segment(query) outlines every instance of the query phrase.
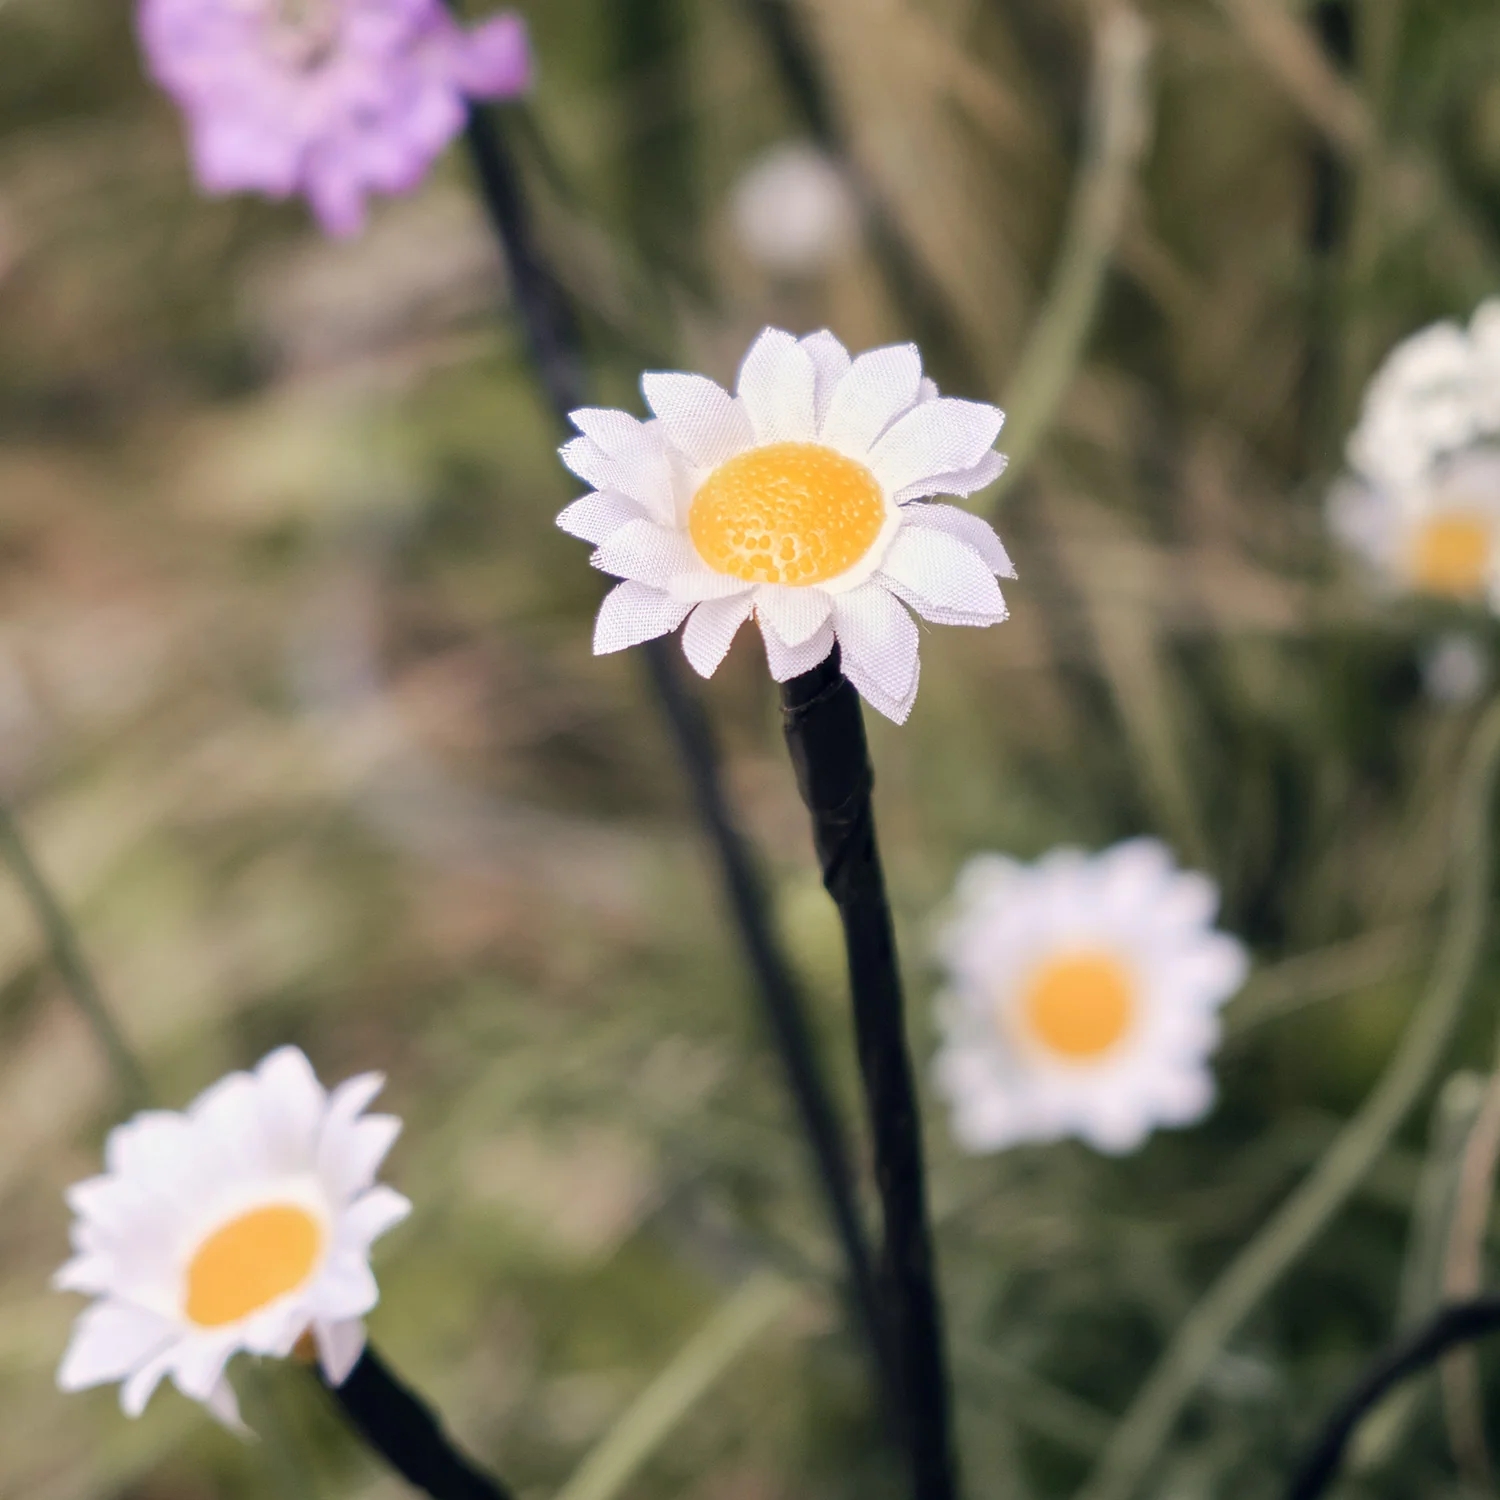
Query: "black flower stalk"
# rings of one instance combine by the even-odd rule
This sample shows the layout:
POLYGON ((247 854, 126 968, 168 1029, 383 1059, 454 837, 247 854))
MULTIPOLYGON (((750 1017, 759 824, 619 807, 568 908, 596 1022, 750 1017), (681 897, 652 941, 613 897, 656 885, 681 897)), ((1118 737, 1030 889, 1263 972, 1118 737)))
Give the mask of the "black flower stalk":
POLYGON ((369 1344, 343 1383, 334 1387, 320 1374, 319 1379, 341 1412, 366 1443, 412 1486, 436 1500, 515 1500, 510 1489, 475 1465, 450 1441, 432 1410, 384 1364, 369 1344))
POLYGON ((1500 1296, 1489 1295, 1444 1307, 1371 1366, 1326 1421, 1300 1463, 1286 1492, 1287 1500, 1317 1500, 1336 1478, 1346 1447, 1364 1417, 1395 1387, 1426 1370, 1450 1350, 1500 1330, 1500 1296))
POLYGON ((906 1040, 902 991, 892 921, 876 839, 872 800, 873 778, 858 693, 842 673, 838 647, 820 666, 782 685, 784 731, 802 797, 812 817, 814 841, 826 888, 837 906, 844 929, 858 1051, 884 1226, 881 1286, 891 1318, 916 1500, 955 1500, 957 1487, 949 1387, 927 1203, 918 1099, 906 1040))
MULTIPOLYGON (((853 1317, 878 1371, 880 1392, 891 1412, 896 1412, 896 1374, 875 1269, 860 1211, 843 1128, 818 1059, 801 989, 771 926, 763 883, 725 792, 712 729, 699 701, 686 685, 670 640, 656 639, 643 645, 649 687, 691 784, 697 814, 716 857, 736 930, 753 976, 764 1019, 774 1041, 843 1256, 853 1317)), ((541 257, 534 240, 520 179, 497 120, 487 110, 472 108, 465 137, 483 202, 510 269, 515 298, 539 377, 561 426, 568 428, 570 412, 587 405, 585 365, 574 316, 566 294, 541 257)))

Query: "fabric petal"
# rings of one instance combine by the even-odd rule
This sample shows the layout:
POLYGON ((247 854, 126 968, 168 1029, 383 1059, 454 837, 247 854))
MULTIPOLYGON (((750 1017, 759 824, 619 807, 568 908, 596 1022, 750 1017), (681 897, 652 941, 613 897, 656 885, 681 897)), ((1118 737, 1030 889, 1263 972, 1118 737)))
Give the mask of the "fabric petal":
POLYGON ((761 633, 772 678, 778 682, 784 682, 814 668, 827 658, 836 643, 831 618, 810 640, 797 647, 790 647, 781 641, 768 621, 759 620, 761 633))
POLYGON ((898 723, 904 722, 914 701, 919 670, 919 637, 917 626, 904 606, 880 585, 872 582, 834 599, 834 627, 840 645, 844 673, 875 708, 898 723))
POLYGON ((631 521, 611 535, 593 554, 590 563, 601 571, 662 589, 675 575, 701 570, 702 564, 688 536, 649 520, 631 521))
POLYGON ((411 1201, 388 1185, 380 1184, 366 1191, 348 1207, 340 1217, 339 1228, 341 1239, 345 1244, 365 1249, 375 1241, 409 1216, 412 1210, 411 1201))
POLYGON ((176 1342, 148 1360, 133 1372, 121 1385, 120 1402, 122 1410, 128 1417, 137 1418, 141 1415, 152 1394, 168 1371, 176 1355, 176 1342))
POLYGON ((692 608, 692 603, 677 600, 663 592, 632 580, 627 580, 611 590, 601 605, 596 621, 592 648, 596 655, 610 654, 669 633, 677 628, 692 608))
POLYGON ((347 1201, 370 1185, 402 1129, 402 1121, 393 1115, 368 1115, 352 1122, 327 1122, 318 1151, 318 1172, 332 1197, 338 1202, 347 1201))
POLYGON ((566 533, 597 546, 601 544, 621 528, 633 521, 646 519, 645 514, 637 503, 624 496, 607 492, 586 495, 570 504, 559 514, 556 524, 566 533))
POLYGON ((615 458, 628 457, 647 450, 650 443, 646 425, 628 413, 614 408, 581 408, 570 413, 569 418, 576 428, 606 456, 615 458))
POLYGON ((920 404, 896 421, 869 452, 870 465, 884 486, 894 495, 921 481, 972 469, 992 446, 1003 422, 1003 414, 994 406, 948 398, 920 404))
POLYGON ((175 1335, 173 1325, 159 1315, 131 1305, 112 1301, 101 1301, 86 1309, 76 1320, 71 1339, 55 1376, 60 1391, 71 1392, 122 1379, 171 1343, 175 1335))
POLYGON ((363 1316, 379 1302, 378 1285, 371 1269, 362 1253, 340 1253, 331 1258, 317 1284, 316 1304, 323 1315, 335 1320, 363 1316))
POLYGON ((242 1419, 236 1394, 228 1379, 224 1377, 220 1379, 204 1400, 204 1404, 213 1417, 226 1429, 243 1438, 254 1436, 242 1419))
POLYGON ((939 623, 988 624, 1004 621, 1008 612, 993 573, 976 551, 947 533, 919 527, 902 527, 882 562, 880 575, 893 582, 901 596, 927 618, 939 623))
POLYGON ((769 327, 758 336, 740 367, 736 391, 752 426, 757 443, 763 444, 780 441, 810 441, 817 437, 816 408, 816 374, 812 359, 791 334, 769 327))
POLYGON ((850 456, 863 459, 892 422, 913 407, 921 377, 921 359, 915 344, 904 344, 871 350, 855 358, 833 393, 821 433, 822 442, 850 456))
POLYGON ((829 330, 823 329, 800 339, 800 345, 812 360, 815 373, 815 412, 817 428, 820 434, 831 403, 834 390, 850 368, 851 358, 846 348, 829 330))
POLYGON ((816 587, 793 588, 775 585, 763 585, 756 590, 754 598, 757 612, 771 623, 781 641, 789 647, 802 646, 828 621, 833 605, 829 595, 816 587))
POLYGON ((933 476, 904 487, 895 497, 898 503, 939 495, 969 496, 985 488, 999 478, 1009 463, 1006 456, 990 448, 971 469, 933 476))
POLYGON ((674 515, 674 489, 672 472, 658 437, 645 438, 640 449, 614 456, 607 453, 589 437, 579 437, 564 445, 559 451, 564 464, 597 491, 613 491, 636 501, 648 514, 666 522, 674 515))
POLYGON ((715 382, 701 375, 678 373, 648 373, 642 376, 642 392, 670 442, 698 468, 712 468, 754 444, 755 434, 742 406, 715 382))
POLYGON ((321 1368, 330 1385, 338 1387, 346 1381, 364 1353, 366 1342, 365 1328, 361 1318, 337 1320, 317 1319, 313 1325, 313 1333, 321 1368))
POLYGON ((275 1050, 257 1066, 254 1073, 259 1085, 257 1101, 261 1126, 266 1142, 271 1169, 291 1172, 308 1166, 328 1096, 318 1080, 306 1055, 298 1048, 289 1046, 275 1050))
POLYGON ((1014 566, 993 528, 983 519, 957 507, 938 504, 911 504, 903 510, 903 521, 907 525, 944 532, 970 547, 993 573, 1006 578, 1016 578, 1014 566))
POLYGON ((201 1333, 179 1340, 169 1371, 173 1382, 182 1393, 199 1402, 205 1402, 222 1377, 228 1361, 235 1351, 238 1342, 237 1333, 207 1334, 201 1333))
POLYGON ((726 598, 701 602, 689 617, 682 638, 683 651, 695 671, 704 678, 711 677, 727 654, 735 636, 751 611, 753 595, 747 592, 726 598))

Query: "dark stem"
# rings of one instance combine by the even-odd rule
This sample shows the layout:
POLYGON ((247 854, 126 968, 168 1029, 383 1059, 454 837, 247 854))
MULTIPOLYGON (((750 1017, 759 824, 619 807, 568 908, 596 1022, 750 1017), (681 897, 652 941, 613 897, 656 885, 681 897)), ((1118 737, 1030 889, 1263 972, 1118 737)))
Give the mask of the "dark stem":
MULTIPOLYGON (((744 953, 753 974, 764 1018, 779 1053, 797 1114, 844 1258, 854 1321, 876 1364, 882 1398, 896 1411, 894 1365, 843 1130, 815 1050, 801 990, 771 928, 763 884, 731 811, 708 721, 697 698, 687 689, 672 642, 658 638, 643 647, 649 683, 693 790, 697 813, 719 863, 721 878, 744 953)), ((496 120, 477 107, 471 111, 466 137, 485 207, 511 269, 515 296, 540 377, 561 426, 567 428, 570 411, 586 404, 586 382, 576 323, 565 295, 536 249, 518 174, 496 120)))
POLYGON ((0 804, 0 859, 10 868, 40 926, 51 959, 73 999, 97 1037, 129 1106, 140 1107, 148 1101, 149 1091, 144 1071, 118 1026, 102 994, 70 920, 33 857, 19 825, 9 809, 0 804))
POLYGON ((1346 1446, 1365 1415, 1393 1388, 1432 1365, 1448 1351, 1500 1329, 1500 1296, 1488 1295, 1440 1309, 1429 1322, 1413 1332, 1373 1364, 1326 1421, 1315 1442, 1310 1445, 1287 1490, 1287 1500, 1316 1500, 1336 1477, 1346 1446))
POLYGON ((413 1486, 437 1500, 514 1500, 512 1493, 502 1483, 477 1467, 451 1443, 431 1409, 383 1363, 369 1344, 345 1381, 335 1388, 319 1373, 320 1382, 360 1437, 413 1486))
POLYGON ((842 673, 837 646, 822 665, 782 686, 784 730, 802 797, 812 816, 814 842, 827 890, 838 907, 844 930, 857 1041, 884 1225, 882 1280, 893 1322, 915 1496, 920 1500, 955 1500, 957 1485, 944 1341, 926 1200, 920 1116, 905 1032, 903 1002, 892 920, 877 846, 871 794, 873 783, 859 696, 842 673))

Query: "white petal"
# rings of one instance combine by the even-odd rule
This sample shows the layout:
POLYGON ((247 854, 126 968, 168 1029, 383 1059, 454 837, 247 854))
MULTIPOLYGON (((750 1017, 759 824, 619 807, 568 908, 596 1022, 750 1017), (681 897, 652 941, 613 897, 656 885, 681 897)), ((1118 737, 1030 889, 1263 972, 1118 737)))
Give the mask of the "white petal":
POLYGON ((919 670, 919 637, 917 627, 907 610, 879 584, 871 582, 836 598, 834 605, 834 626, 840 645, 844 674, 874 707, 900 724, 905 721, 915 697, 919 670))
POLYGON ((571 535, 597 546, 631 521, 645 519, 645 513, 638 504, 625 496, 608 492, 595 492, 584 496, 567 506, 556 519, 559 528, 571 535))
POLYGON ((336 1202, 345 1202, 369 1186, 402 1129, 402 1122, 396 1117, 388 1115, 370 1115, 355 1121, 336 1125, 330 1120, 325 1128, 318 1152, 318 1173, 336 1202))
POLYGON ((896 586, 896 591, 926 617, 939 623, 990 624, 1004 620, 1008 612, 992 571, 974 549, 946 533, 919 527, 902 527, 882 562, 880 574, 896 586))
POLYGON ((834 392, 821 433, 822 442, 850 456, 863 459, 891 423, 914 406, 921 377, 921 357, 914 343, 874 349, 856 357, 834 392))
POLYGON ((641 379, 645 397, 671 443, 698 468, 713 468, 752 445, 755 438, 742 406, 715 382, 701 375, 677 373, 646 373, 641 379))
POLYGON ((173 1341, 175 1330, 167 1320, 156 1314, 125 1303, 101 1301, 86 1309, 76 1320, 70 1342, 56 1374, 58 1389, 69 1392, 122 1379, 173 1341))
POLYGON ((364 1353, 366 1338, 363 1321, 358 1318, 341 1320, 316 1320, 313 1325, 313 1332, 321 1367, 328 1382, 335 1387, 343 1385, 364 1353))
POLYGON ((1007 456, 989 448, 972 468, 963 471, 929 477, 908 486, 898 492, 895 498, 900 503, 936 495, 969 496, 993 483, 1004 471, 1008 463, 1007 456))
POLYGON ((758 614, 769 621, 782 643, 791 648, 805 644, 828 621, 832 608, 832 600, 828 594, 814 587, 793 588, 774 585, 761 585, 753 597, 758 614))
POLYGON ((169 1369, 173 1382, 182 1393, 197 1401, 204 1402, 222 1378, 226 1364, 235 1351, 239 1341, 237 1333, 210 1334, 198 1333, 179 1341, 169 1369))
POLYGON ((747 592, 726 598, 701 602, 689 617, 682 639, 684 653, 695 671, 704 678, 711 677, 726 655, 737 632, 750 613, 753 595, 747 592))
POLYGON ((727 574, 717 573, 703 564, 700 560, 692 571, 685 571, 673 576, 667 590, 673 598, 690 604, 706 600, 720 600, 753 592, 757 585, 727 574))
POLYGON ((619 493, 638 503, 647 513, 663 521, 670 520, 674 512, 675 500, 672 473, 666 454, 653 430, 643 429, 652 433, 639 452, 617 457, 608 454, 588 437, 578 437, 558 450, 565 465, 597 491, 619 493))
POLYGON ((927 479, 972 469, 992 446, 1003 422, 1003 414, 994 406, 948 398, 941 398, 919 405, 895 422, 869 453, 870 465, 882 483, 892 495, 927 479))
POLYGON ((1014 566, 998 536, 987 521, 957 507, 938 504, 911 504, 903 510, 903 524, 944 532, 971 547, 992 572, 1006 578, 1016 578, 1014 566))
POLYGON ((140 1416, 154 1391, 168 1371, 176 1356, 176 1343, 149 1359, 131 1374, 122 1384, 120 1395, 121 1408, 128 1417, 135 1418, 140 1416))
POLYGON ((108 1173, 149 1178, 163 1165, 177 1162, 191 1138, 191 1127, 183 1115, 174 1111, 147 1110, 111 1130, 105 1145, 105 1163, 108 1173))
POLYGON ((609 654, 669 633, 679 625, 692 607, 691 603, 675 600, 665 593, 634 581, 626 581, 614 588, 603 601, 595 624, 593 650, 596 655, 609 654))
POLYGON ((379 1301, 378 1286, 368 1263, 360 1253, 338 1253, 332 1257, 318 1280, 315 1297, 316 1306, 323 1315, 335 1320, 362 1316, 373 1308, 379 1301))
POLYGON ((227 1378, 221 1378, 204 1400, 204 1405, 220 1424, 240 1437, 248 1438, 254 1436, 242 1419, 235 1391, 227 1378))
POLYGON ((760 626, 771 675, 776 682, 785 682, 810 670, 824 661, 834 647, 835 639, 831 619, 808 641, 798 647, 790 647, 782 642, 769 622, 761 621, 760 626))
POLYGON ((817 427, 820 432, 838 384, 850 368, 851 360, 848 351, 832 333, 825 329, 806 336, 800 340, 800 345, 811 358, 815 372, 815 411, 817 427))
POLYGON ((769 327, 761 333, 745 357, 738 376, 737 393, 750 420, 758 444, 780 441, 812 441, 817 435, 815 395, 816 375, 812 359, 791 334, 769 327))
POLYGON ((269 1166, 269 1144, 262 1129, 259 1105, 259 1090, 250 1073, 237 1072, 226 1076, 206 1090, 188 1107, 187 1116, 221 1170, 249 1173, 266 1171, 269 1166))
POLYGON ((617 409, 599 408, 584 408, 570 412, 570 419, 579 432, 586 436, 604 453, 613 457, 629 456, 644 449, 650 440, 645 437, 645 425, 628 413, 617 409))
POLYGON ((328 1097, 304 1053, 296 1047, 283 1047, 272 1053, 259 1064, 254 1072, 260 1086, 257 1101, 261 1126, 266 1142, 273 1170, 294 1171, 310 1164, 318 1129, 328 1097))
POLYGON ((366 1249, 376 1240, 409 1216, 412 1209, 410 1199, 382 1183, 366 1191, 339 1216, 339 1231, 341 1239, 348 1246, 366 1249))
POLYGON ((934 380, 924 376, 918 386, 917 403, 924 403, 938 399, 940 394, 939 388, 934 380))
POLYGON ((631 521, 610 536, 593 554, 590 563, 601 571, 663 589, 675 575, 702 569, 702 564, 688 536, 648 520, 631 521))
POLYGON ((55 1290, 74 1291, 92 1295, 102 1293, 111 1287, 114 1279, 115 1263, 111 1256, 95 1252, 88 1252, 74 1256, 54 1273, 49 1284, 55 1290))

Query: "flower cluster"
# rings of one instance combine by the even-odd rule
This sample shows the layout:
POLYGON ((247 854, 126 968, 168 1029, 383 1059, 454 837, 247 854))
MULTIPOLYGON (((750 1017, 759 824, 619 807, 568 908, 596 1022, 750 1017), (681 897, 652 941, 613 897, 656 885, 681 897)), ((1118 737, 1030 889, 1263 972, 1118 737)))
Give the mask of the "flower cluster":
POLYGON ((441 0, 141 0, 137 22, 150 73, 187 114, 196 175, 208 192, 258 191, 280 198, 304 192, 327 233, 346 236, 361 229, 369 192, 402 193, 413 188, 464 124, 468 99, 498 99, 521 93, 529 82, 530 62, 524 23, 505 13, 466 31, 454 22, 441 0))
POLYGON ((234 1393, 224 1374, 229 1359, 240 1350, 284 1358, 308 1335, 326 1376, 336 1386, 348 1376, 364 1348, 363 1317, 379 1300, 369 1261, 370 1245, 411 1211, 408 1199, 373 1178, 401 1128, 395 1117, 364 1113, 383 1081, 379 1074, 361 1075, 326 1093, 301 1051, 287 1046, 266 1057, 252 1073, 231 1073, 206 1091, 183 1112, 149 1110, 111 1132, 105 1150, 106 1172, 69 1190, 74 1255, 55 1276, 53 1284, 97 1299, 80 1315, 57 1378, 65 1391, 120 1381, 122 1409, 138 1416, 164 1376, 231 1426, 240 1426, 234 1393))
POLYGON ((990 1151, 1021 1141, 1049 1141, 1076 1134, 1103 1152, 1133 1151, 1155 1125, 1185 1125, 1203 1116, 1213 1100, 1213 1081, 1205 1063, 1218 1037, 1217 1011, 1245 980, 1247 956, 1238 941, 1213 929, 1218 893, 1206 876, 1176 869, 1169 851, 1157 841, 1136 838, 1093 856, 1072 849, 1057 849, 1031 867, 992 853, 973 858, 960 875, 953 912, 938 941, 949 984, 938 1013, 946 1038, 935 1063, 938 1087, 952 1105, 954 1137, 969 1151, 990 1151))
POLYGON ((817 666, 839 643, 844 673, 870 704, 897 722, 905 721, 918 690, 918 631, 906 607, 937 623, 984 626, 1004 620, 1008 611, 995 578, 1015 576, 1009 557, 989 524, 958 507, 931 503, 930 496, 969 496, 997 479, 1005 460, 992 448, 1004 417, 994 406, 941 397, 911 344, 875 349, 855 358, 826 330, 801 339, 772 327, 759 335, 742 364, 733 396, 703 375, 647 373, 641 385, 655 419, 644 423, 621 411, 585 408, 572 414, 581 435, 561 449, 565 464, 595 489, 562 512, 559 526, 595 546, 593 566, 624 580, 606 597, 595 627, 594 650, 609 653, 667 634, 685 623, 683 651, 700 675, 712 676, 747 618, 759 624, 773 678, 782 682, 817 666))
POLYGON ((1352 475, 1337 484, 1329 499, 1332 529, 1393 589, 1500 605, 1500 327, 1500 298, 1481 304, 1466 330, 1451 321, 1432 325, 1396 347, 1369 385, 1360 421, 1347 446, 1352 475))

